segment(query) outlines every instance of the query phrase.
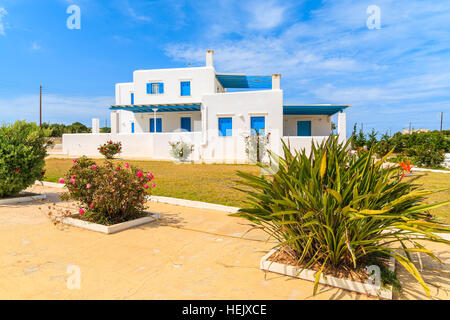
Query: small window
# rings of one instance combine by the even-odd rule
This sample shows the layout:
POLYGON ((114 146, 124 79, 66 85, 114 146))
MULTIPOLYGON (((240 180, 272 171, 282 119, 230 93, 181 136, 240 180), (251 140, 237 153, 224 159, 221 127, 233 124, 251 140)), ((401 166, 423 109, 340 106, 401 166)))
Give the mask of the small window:
POLYGON ((156 82, 152 83, 147 83, 147 94, 160 94, 164 93, 164 84, 161 82, 157 83, 156 82))
POLYGON ((265 129, 265 117, 251 117, 251 134, 253 135, 257 135, 258 132, 259 134, 260 135, 264 135, 265 129))
POLYGON ((219 129, 219 136, 232 136, 232 118, 230 117, 226 117, 228 118, 220 118, 218 119, 219 129))
POLYGON ((191 94, 191 90, 190 83, 191 85, 190 81, 181 81, 180 84, 180 95, 183 96, 190 96, 191 94))
POLYGON ((134 93, 131 93, 131 105, 134 105, 134 93))

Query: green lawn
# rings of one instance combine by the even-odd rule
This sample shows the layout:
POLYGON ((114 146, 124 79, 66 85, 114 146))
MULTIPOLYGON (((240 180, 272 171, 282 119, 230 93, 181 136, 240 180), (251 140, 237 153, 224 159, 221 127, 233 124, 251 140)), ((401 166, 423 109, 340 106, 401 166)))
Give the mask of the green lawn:
MULTIPOLYGON (((203 164, 176 164, 172 162, 154 161, 126 161, 129 163, 141 168, 146 172, 152 172, 155 176, 155 182, 157 186, 153 191, 154 195, 174 197, 240 207, 247 196, 231 187, 238 186, 236 172, 238 170, 256 174, 259 173, 259 168, 252 165, 203 164)), ((445 173, 419 172, 420 179, 418 181, 424 189, 450 188, 450 174, 445 173)), ((46 181, 57 182, 64 172, 70 168, 73 164, 71 159, 46 159, 46 181)), ((450 204, 431 211, 442 220, 450 224, 450 204)), ((427 198, 427 202, 432 202, 450 200, 450 191, 445 191, 427 198)), ((113 160, 116 162, 125 162, 123 161, 113 160)), ((103 160, 96 160, 100 162, 103 160)))

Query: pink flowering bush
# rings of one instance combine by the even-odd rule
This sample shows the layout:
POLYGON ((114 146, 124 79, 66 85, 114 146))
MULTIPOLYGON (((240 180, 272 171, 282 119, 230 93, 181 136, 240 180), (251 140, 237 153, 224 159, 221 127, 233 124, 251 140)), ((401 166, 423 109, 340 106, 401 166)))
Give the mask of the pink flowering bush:
POLYGON ((154 187, 153 181, 154 177, 152 173, 145 173, 141 170, 127 164, 124 166, 115 164, 107 160, 103 165, 97 164, 92 160, 85 157, 81 157, 75 161, 72 167, 59 181, 67 186, 68 192, 61 195, 61 200, 76 200, 80 204, 78 213, 82 219, 101 224, 109 225, 135 219, 144 215, 144 205, 146 196, 150 194, 151 186, 154 187))
POLYGON ((106 159, 112 159, 116 154, 120 153, 122 149, 122 145, 121 142, 114 142, 110 140, 106 143, 98 147, 99 152, 103 155, 104 155, 106 159))

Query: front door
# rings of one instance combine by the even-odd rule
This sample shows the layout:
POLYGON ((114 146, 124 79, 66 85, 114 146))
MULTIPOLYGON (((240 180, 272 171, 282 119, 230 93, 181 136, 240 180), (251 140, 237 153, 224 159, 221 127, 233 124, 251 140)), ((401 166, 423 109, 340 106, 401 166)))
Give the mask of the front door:
POLYGON ((181 120, 181 128, 184 132, 185 131, 191 132, 191 118, 189 117, 182 117, 181 120))
POLYGON ((311 121, 297 121, 297 136, 311 136, 311 121))
MULTIPOLYGON (((161 118, 157 118, 156 121, 156 132, 162 132, 162 120, 161 118)), ((150 132, 155 132, 154 119, 155 118, 150 118, 150 132)))

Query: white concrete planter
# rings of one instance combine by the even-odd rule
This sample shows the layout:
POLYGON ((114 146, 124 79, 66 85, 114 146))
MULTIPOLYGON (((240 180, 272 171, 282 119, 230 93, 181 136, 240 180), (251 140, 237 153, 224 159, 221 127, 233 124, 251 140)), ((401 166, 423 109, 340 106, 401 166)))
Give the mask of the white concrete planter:
POLYGON ((203 202, 176 198, 160 196, 152 196, 154 195, 146 197, 149 201, 159 203, 163 203, 188 207, 200 209, 215 210, 222 211, 230 213, 234 213, 238 212, 239 208, 217 204, 203 202))
POLYGON ((94 223, 74 218, 67 217, 60 220, 62 223, 73 226, 93 231, 109 234, 116 233, 128 229, 154 221, 160 218, 160 216, 158 213, 154 213, 146 212, 148 216, 108 226, 94 223))
MULTIPOLYGON (((324 275, 322 274, 319 281, 322 284, 340 288, 386 299, 392 299, 392 287, 384 288, 372 284, 355 281, 347 279, 334 277, 329 275, 324 275)), ((285 264, 269 261, 268 258, 274 254, 278 250, 273 249, 262 258, 260 262, 260 269, 289 276, 311 281, 315 281, 316 270, 305 269, 301 272, 301 268, 285 264)), ((390 269, 393 273, 395 269, 395 259, 391 256, 389 263, 389 271, 390 269)))
POLYGON ((23 194, 23 196, 21 197, 8 198, 4 199, 0 199, 0 205, 13 204, 27 202, 37 200, 41 200, 46 199, 46 195, 44 194, 36 194, 32 195, 28 194, 23 194))

